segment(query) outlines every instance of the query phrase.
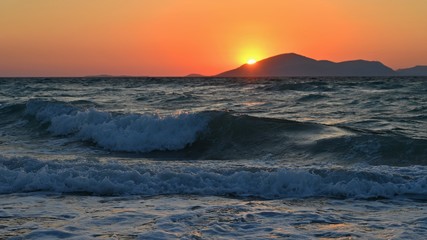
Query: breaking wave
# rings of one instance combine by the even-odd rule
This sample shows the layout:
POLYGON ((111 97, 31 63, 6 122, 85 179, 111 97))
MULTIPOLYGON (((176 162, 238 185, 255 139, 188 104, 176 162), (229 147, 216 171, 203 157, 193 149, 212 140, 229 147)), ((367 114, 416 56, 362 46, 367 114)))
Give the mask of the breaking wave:
POLYGON ((322 159, 353 163, 362 161, 378 165, 382 164, 391 165, 427 165, 427 139, 417 139, 395 134, 362 131, 344 127, 279 119, 263 118, 245 115, 235 115, 228 112, 219 111, 188 113, 179 113, 162 116, 157 114, 116 113, 106 112, 90 107, 90 103, 85 103, 83 107, 55 101, 30 100, 27 103, 4 107, 0 110, 5 117, 0 121, 11 124, 27 118, 32 127, 29 131, 45 131, 52 137, 66 138, 74 142, 91 143, 108 151, 136 153, 154 157, 164 157, 198 159, 256 159, 268 155, 276 159, 297 160, 304 160, 311 159, 316 162, 322 159))
POLYGON ((330 167, 332 166, 303 168, 266 168, 224 167, 220 169, 213 166, 168 165, 167 161, 158 164, 126 163, 112 161, 105 163, 92 160, 46 161, 30 158, 10 158, 0 157, 0 193, 5 194, 21 192, 33 192, 37 191, 61 193, 100 195, 142 195, 146 196, 180 194, 208 195, 242 197, 255 197, 269 199, 276 199, 292 197, 322 197, 345 198, 379 198, 414 197, 420 199, 427 199, 427 168, 422 166, 401 167, 379 166, 354 166, 350 168, 330 167))
POLYGON ((195 141, 198 133, 202 131, 206 128, 208 121, 207 117, 199 114, 183 113, 166 116, 161 116, 153 114, 137 114, 115 115, 92 108, 85 110, 81 110, 59 103, 53 103, 41 101, 30 101, 27 105, 26 114, 31 115, 43 123, 49 123, 48 131, 57 136, 72 136, 83 141, 89 141, 94 143, 103 148, 114 151, 141 152, 149 152, 155 150, 176 150, 181 149, 195 141))

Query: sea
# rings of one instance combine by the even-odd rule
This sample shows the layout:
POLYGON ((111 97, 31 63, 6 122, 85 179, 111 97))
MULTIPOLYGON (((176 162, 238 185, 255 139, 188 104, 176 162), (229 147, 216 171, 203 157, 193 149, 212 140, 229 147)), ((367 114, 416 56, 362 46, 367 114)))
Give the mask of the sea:
POLYGON ((216 78, 89 77, 85 78, 0 78, 0 239, 424 239, 427 235, 427 77, 322 77, 256 78, 216 78))

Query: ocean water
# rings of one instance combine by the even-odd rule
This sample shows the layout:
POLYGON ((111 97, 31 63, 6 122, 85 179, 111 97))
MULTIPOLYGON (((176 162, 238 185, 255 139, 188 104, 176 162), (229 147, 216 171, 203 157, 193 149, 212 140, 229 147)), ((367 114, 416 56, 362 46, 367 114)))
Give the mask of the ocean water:
POLYGON ((427 234, 427 77, 326 78, 36 78, 0 79, 0 239, 259 239, 278 238, 301 239, 424 239, 427 234))

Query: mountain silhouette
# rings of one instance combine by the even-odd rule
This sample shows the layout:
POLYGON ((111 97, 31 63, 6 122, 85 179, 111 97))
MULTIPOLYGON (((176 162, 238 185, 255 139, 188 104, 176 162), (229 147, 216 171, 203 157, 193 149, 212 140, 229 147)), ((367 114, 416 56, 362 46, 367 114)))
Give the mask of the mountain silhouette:
POLYGON ((204 75, 195 73, 192 73, 185 76, 186 77, 195 77, 193 78, 202 77, 206 77, 204 75))
POLYGON ((400 69, 396 71, 399 75, 404 76, 427 76, 427 66, 415 66, 415 67, 403 69, 400 69))
POLYGON ((287 53, 264 59, 252 65, 245 64, 235 69, 224 72, 217 75, 219 77, 271 77, 294 76, 393 76, 397 73, 392 69, 377 61, 355 60, 351 61, 337 62, 339 63, 325 60, 317 60, 293 53, 287 53))

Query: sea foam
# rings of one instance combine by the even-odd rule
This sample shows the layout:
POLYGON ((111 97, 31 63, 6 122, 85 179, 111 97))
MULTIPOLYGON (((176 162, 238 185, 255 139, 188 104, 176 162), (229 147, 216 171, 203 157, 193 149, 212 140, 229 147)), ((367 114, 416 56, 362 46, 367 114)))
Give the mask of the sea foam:
POLYGON ((270 199, 276 199, 292 197, 375 198, 382 197, 389 198, 411 196, 422 198, 427 198, 427 168, 420 166, 405 167, 371 166, 356 166, 346 169, 327 166, 323 167, 310 167, 250 168, 223 165, 222 169, 217 169, 215 165, 203 164, 192 165, 184 164, 172 165, 167 162, 150 163, 136 162, 127 163, 119 161, 102 162, 94 160, 47 161, 30 158, 10 158, 0 157, 0 193, 5 194, 9 193, 43 191, 61 193, 83 193, 99 195, 141 195, 148 196, 178 194, 248 197, 256 197, 270 199))
POLYGON ((148 152, 156 150, 179 150, 193 143, 196 139, 198 134, 207 127, 209 120, 208 115, 201 113, 179 113, 171 115, 162 116, 155 114, 129 114, 115 115, 111 113, 97 110, 93 108, 82 110, 64 104, 40 101, 30 101, 27 105, 26 114, 35 116, 38 121, 49 124, 48 131, 58 136, 72 135, 76 138, 80 140, 93 142, 99 146, 109 150, 117 151, 138 152, 148 152))

